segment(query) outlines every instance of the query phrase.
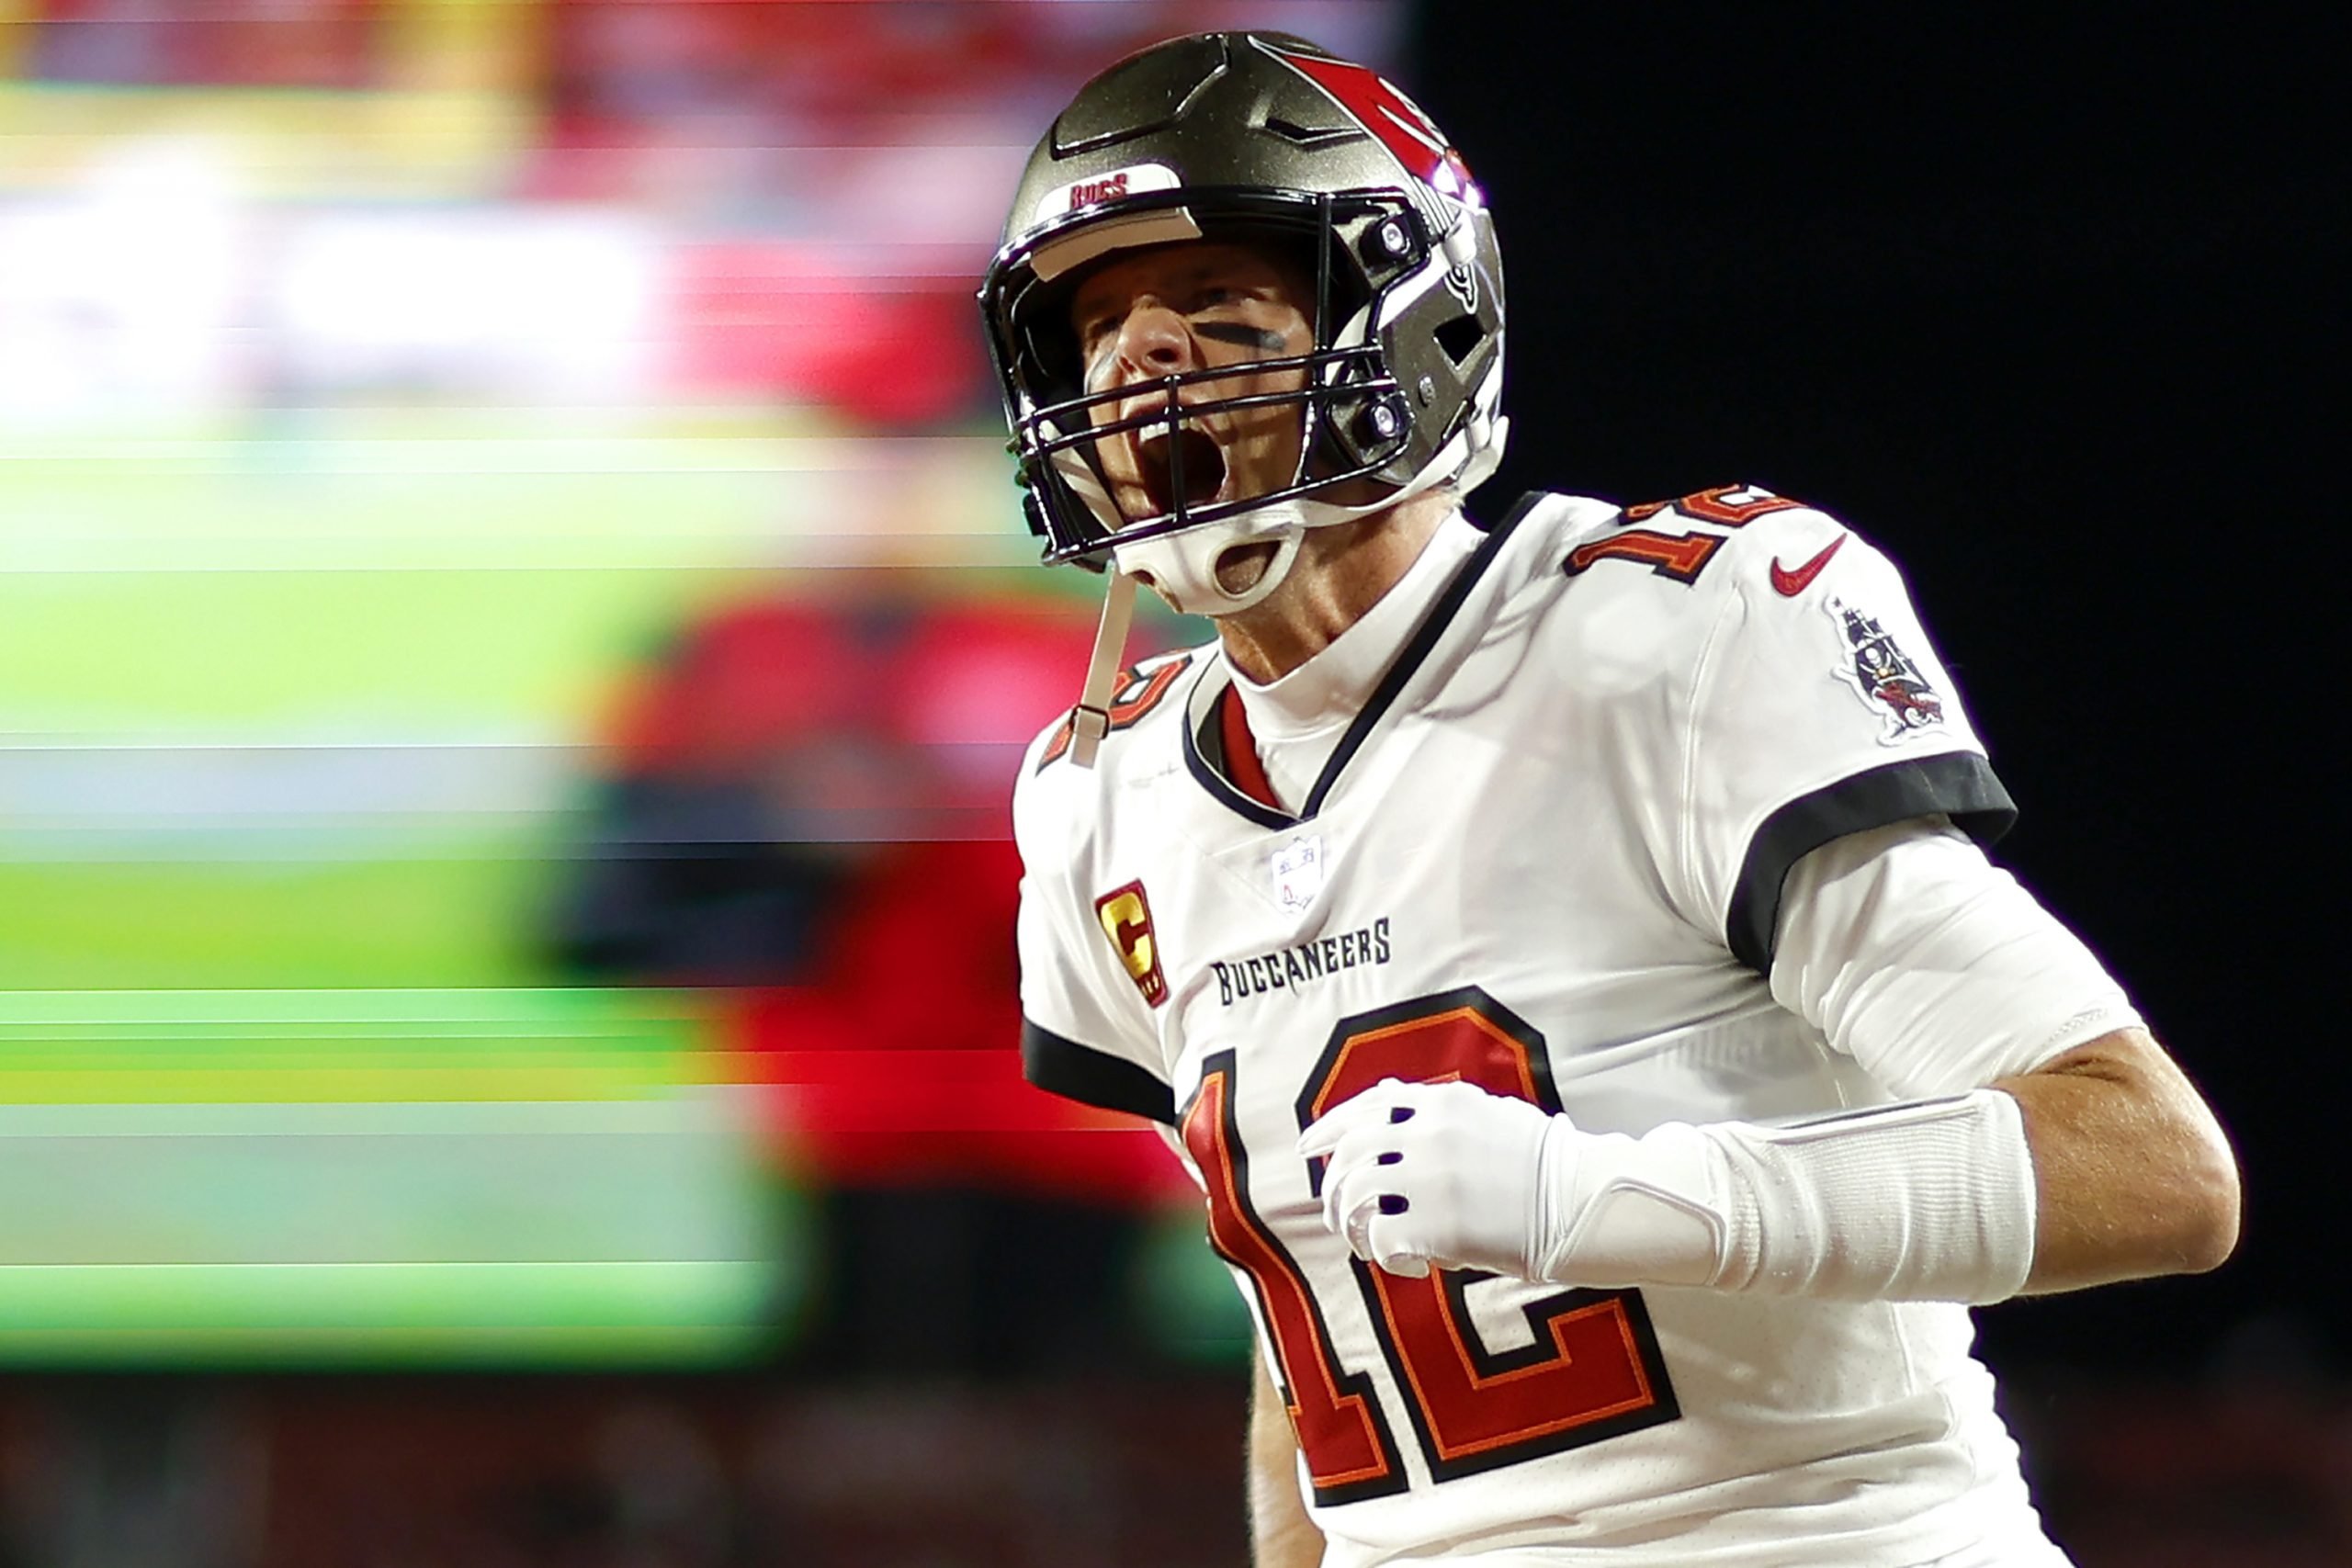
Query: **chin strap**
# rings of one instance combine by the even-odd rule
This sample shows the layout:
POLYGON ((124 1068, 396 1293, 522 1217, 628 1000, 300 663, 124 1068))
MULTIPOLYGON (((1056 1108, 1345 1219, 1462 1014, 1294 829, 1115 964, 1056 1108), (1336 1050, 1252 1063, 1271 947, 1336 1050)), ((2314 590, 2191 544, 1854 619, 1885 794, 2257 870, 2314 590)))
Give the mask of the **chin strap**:
POLYGON ((1132 616, 1136 594, 1136 581, 1114 567, 1108 574, 1108 589, 1080 696, 1072 715, 1071 761, 1079 767, 1092 769, 1098 748, 1110 728, 1110 705, 1132 616))

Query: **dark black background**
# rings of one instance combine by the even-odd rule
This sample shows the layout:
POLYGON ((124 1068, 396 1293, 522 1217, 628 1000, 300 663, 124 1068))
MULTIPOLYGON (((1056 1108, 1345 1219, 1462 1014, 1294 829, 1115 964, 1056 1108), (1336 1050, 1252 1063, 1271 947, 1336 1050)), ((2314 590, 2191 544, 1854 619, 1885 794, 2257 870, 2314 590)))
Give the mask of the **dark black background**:
POLYGON ((2336 1018, 2346 716, 2337 575, 2340 488, 2323 462, 2340 445, 2343 253, 2330 231, 2346 199, 2333 73, 2342 56, 2317 27, 2219 7, 1824 8, 1722 5, 1502 7, 1457 2, 1422 9, 1404 84, 1458 142, 1498 216, 1509 294, 1510 459, 1474 509, 1491 515, 1535 486, 1636 501, 1752 481, 1835 511, 1897 558, 2024 817, 1999 856, 2103 953, 2224 1118, 2247 1173, 2245 1242, 2222 1273, 2007 1305, 1982 1317, 1996 1361, 2207 1375, 2252 1360, 2290 1376, 2352 1350, 2340 1293, 2352 1053, 2336 1018))

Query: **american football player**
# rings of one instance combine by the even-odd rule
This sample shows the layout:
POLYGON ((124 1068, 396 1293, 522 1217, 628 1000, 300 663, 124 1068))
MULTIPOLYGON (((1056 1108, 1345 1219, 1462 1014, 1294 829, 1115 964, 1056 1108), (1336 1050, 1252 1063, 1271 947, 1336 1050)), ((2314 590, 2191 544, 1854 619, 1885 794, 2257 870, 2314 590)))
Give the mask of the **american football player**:
POLYGON ((2216 1266, 2235 1245, 2236 1166, 2217 1122, 2091 952, 1984 853, 2015 812, 1892 563, 1837 518, 1749 484, 1638 506, 1539 493, 1487 522, 1463 509, 1503 447, 1504 288, 1494 227, 1467 166, 1424 112, 1377 73, 1288 36, 1228 32, 1172 40, 1117 63, 1080 90, 1032 154, 981 297, 1030 516, 1049 561, 1105 573, 1106 611, 1076 707, 1028 751, 1017 784, 1024 1063, 1038 1084, 1156 1120, 1206 1196, 1206 1231, 1255 1317, 1261 1354, 1250 1454, 1258 1561, 1273 1568, 1413 1563, 2055 1568, 1972 1340, 1969 1304, 2216 1266), (1216 623, 1213 644, 1119 670, 1125 614, 1138 585, 1216 623))

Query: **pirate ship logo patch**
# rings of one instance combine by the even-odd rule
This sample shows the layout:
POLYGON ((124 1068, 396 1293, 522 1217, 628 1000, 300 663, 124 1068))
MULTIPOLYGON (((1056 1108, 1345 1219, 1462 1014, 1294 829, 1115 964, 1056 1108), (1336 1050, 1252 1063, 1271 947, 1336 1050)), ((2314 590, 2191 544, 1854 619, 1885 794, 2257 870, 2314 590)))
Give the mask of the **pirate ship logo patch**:
POLYGON ((1838 625, 1848 645, 1848 657, 1835 671, 1884 723, 1881 744, 1894 744, 1917 732, 1943 723, 1943 701, 1917 664, 1876 618, 1833 596, 1825 601, 1825 609, 1838 625))

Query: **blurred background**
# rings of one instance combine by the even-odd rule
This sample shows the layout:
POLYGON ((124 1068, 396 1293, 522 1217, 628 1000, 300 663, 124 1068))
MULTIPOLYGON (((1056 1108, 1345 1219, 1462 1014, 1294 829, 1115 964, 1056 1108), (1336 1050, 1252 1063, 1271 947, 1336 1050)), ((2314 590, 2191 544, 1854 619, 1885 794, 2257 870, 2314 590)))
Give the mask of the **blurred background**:
MULTIPOLYGON (((2025 817, 2004 858, 2107 954, 2233 1129, 2248 1172, 2246 1245, 2227 1270, 1980 1314, 2047 1514, 2086 1568, 2352 1564, 2352 1431, 2341 1168, 2327 1156, 2352 1078, 2314 983, 2339 925, 2330 581, 2335 502, 2316 458, 2340 443, 2341 150, 2323 133, 2328 51, 2289 21, 2093 6, 2041 10, 1487 6, 1398 0, 0 0, 0 1565, 873 1565, 1238 1563, 1245 1321, 1158 1139, 1019 1084, 1006 791, 1020 746, 1075 694, 1094 580, 1033 569, 969 300, 1026 148, 1080 81, 1134 47, 1216 25, 1278 27, 1383 66, 1455 136, 1498 210, 1511 286, 1513 454, 1479 511, 1535 485, 1638 501, 1751 480, 1838 511, 1902 559, 2025 817)), ((1139 643, 1205 635, 1162 619, 1139 643)))

